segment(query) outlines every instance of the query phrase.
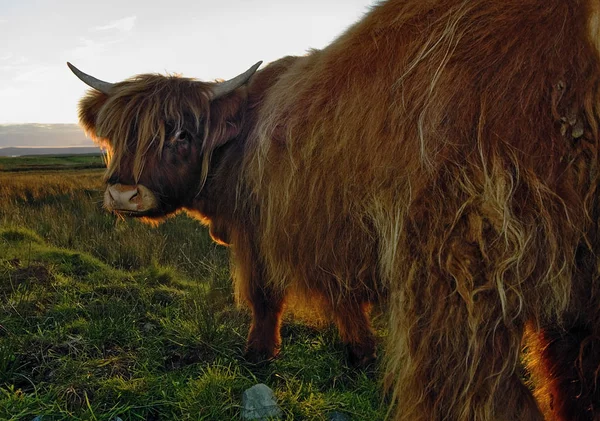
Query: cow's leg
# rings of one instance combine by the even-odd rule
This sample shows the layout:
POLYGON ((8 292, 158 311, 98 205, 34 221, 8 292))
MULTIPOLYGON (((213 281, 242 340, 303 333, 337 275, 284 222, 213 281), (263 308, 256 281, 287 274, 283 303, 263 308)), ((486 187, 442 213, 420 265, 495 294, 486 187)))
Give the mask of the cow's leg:
POLYGON ((454 213, 430 213, 443 208, 433 204, 420 207, 414 218, 406 223, 404 234, 407 242, 402 245, 402 253, 410 258, 397 259, 397 272, 390 272, 396 278, 389 280, 391 304, 390 332, 388 336, 388 382, 397 406, 395 421, 542 421, 543 418, 532 393, 523 382, 519 371, 525 321, 531 314, 528 297, 535 293, 536 281, 521 277, 521 272, 514 262, 523 257, 522 242, 507 235, 504 237, 498 234, 503 229, 501 217, 496 228, 496 221, 481 216, 480 212, 470 214, 465 210, 459 219, 454 213))
POLYGON ((352 365, 359 367, 367 367, 376 361, 376 343, 369 319, 370 304, 367 302, 360 303, 352 300, 348 300, 336 308, 334 319, 338 328, 342 342, 347 346, 349 355, 349 360, 352 365))
MULTIPOLYGON (((477 298, 480 302, 475 316, 467 311, 463 299, 457 291, 434 288, 441 281, 447 286, 453 285, 450 279, 443 280, 425 276, 419 281, 422 285, 419 293, 411 294, 410 302, 395 303, 396 308, 401 305, 409 311, 398 311, 396 319, 403 328, 390 333, 390 367, 388 372, 397 377, 385 379, 393 385, 393 392, 397 407, 396 421, 466 420, 471 421, 543 421, 543 416, 539 410, 532 394, 522 382, 520 374, 517 369, 523 329, 517 324, 505 325, 500 307, 492 293, 477 298)), ((418 281, 409 278, 409 283, 418 281)))
POLYGON ((256 288, 249 293, 249 299, 252 312, 252 321, 247 341, 246 352, 246 359, 255 363, 271 360, 278 355, 281 343, 280 331, 284 300, 282 294, 277 294, 267 287, 263 286, 256 288))
POLYGON ((255 247, 256 241, 247 236, 247 231, 231 230, 229 239, 233 245, 231 254, 235 292, 238 300, 248 304, 252 313, 252 319, 246 344, 245 357, 250 362, 257 363, 271 360, 277 356, 281 343, 280 330, 284 304, 285 292, 268 283, 269 276, 261 263, 258 252, 255 247))
POLYGON ((569 328, 554 326, 546 327, 538 332, 530 332, 528 344, 530 352, 528 363, 528 367, 532 373, 535 386, 535 395, 548 420, 559 421, 595 421, 600 420, 600 384, 598 384, 600 367, 600 337, 591 330, 589 324, 578 321, 574 323, 569 323, 569 328))

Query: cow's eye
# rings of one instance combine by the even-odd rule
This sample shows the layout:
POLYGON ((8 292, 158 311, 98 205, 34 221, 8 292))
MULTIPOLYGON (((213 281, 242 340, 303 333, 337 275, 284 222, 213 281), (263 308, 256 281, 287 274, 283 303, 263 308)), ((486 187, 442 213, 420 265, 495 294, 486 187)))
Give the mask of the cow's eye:
POLYGON ((176 134, 175 139, 178 141, 184 141, 188 140, 188 134, 185 130, 181 130, 176 134))
POLYGON ((175 133, 171 140, 168 144, 168 146, 176 155, 180 156, 184 156, 188 154, 190 150, 191 146, 191 137, 189 133, 184 130, 180 130, 175 133))

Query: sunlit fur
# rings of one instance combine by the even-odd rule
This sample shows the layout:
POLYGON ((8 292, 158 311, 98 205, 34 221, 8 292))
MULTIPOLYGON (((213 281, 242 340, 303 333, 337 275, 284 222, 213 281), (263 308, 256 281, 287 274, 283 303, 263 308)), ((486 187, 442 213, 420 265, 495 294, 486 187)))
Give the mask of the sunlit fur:
MULTIPOLYGON (((598 159, 598 53, 592 2, 554 0, 402 1, 384 2, 330 46, 285 73, 266 98, 246 156, 245 176, 261 211, 258 243, 272 282, 282 289, 302 282, 307 289, 325 289, 361 275, 356 257, 378 248, 378 273, 391 293, 386 378, 396 404, 394 420, 531 420, 543 418, 517 370, 525 322, 530 322, 543 338, 545 328, 557 331, 552 344, 542 341, 528 350, 532 365, 549 355, 540 352, 555 343, 569 340, 571 331, 585 325, 584 339, 600 345, 600 305, 597 275, 598 159)), ((586 381, 578 381, 579 390, 554 388, 548 419, 600 419, 600 393, 595 386, 600 354, 598 350, 584 365, 586 381)), ((577 382, 579 368, 571 350, 552 357, 577 382)), ((555 376, 566 375, 554 369, 535 378, 542 383, 558 382, 555 376)), ((574 344, 577 358, 581 341, 574 344)))
MULTIPOLYGON (((393 399, 389 418, 400 421, 463 420, 542 420, 584 420, 600 420, 600 390, 596 387, 600 365, 600 284, 596 254, 600 252, 598 187, 599 97, 599 6, 597 0, 391 0, 375 6, 368 15, 329 46, 300 59, 285 59, 257 73, 248 86, 233 94, 244 110, 239 133, 223 146, 214 140, 201 150, 212 159, 200 200, 191 210, 210 221, 213 236, 232 246, 232 266, 238 298, 250 302, 254 316, 248 347, 269 352, 278 347, 280 318, 285 295, 311 297, 337 320, 344 341, 352 343, 371 333, 365 317, 369 304, 385 291, 390 300, 384 379, 393 399), (536 397, 524 383, 520 363, 525 325, 529 326, 526 357, 536 397)), ((129 154, 124 135, 134 119, 148 129, 128 146, 138 158, 135 171, 143 171, 145 148, 161 127, 157 120, 177 116, 181 107, 200 110, 193 117, 201 125, 207 115, 220 116, 202 94, 189 89, 167 102, 153 103, 159 85, 152 86, 149 79, 139 103, 127 106, 128 97, 120 90, 103 105, 100 93, 83 100, 81 118, 84 127, 110 140, 117 155, 129 154)))

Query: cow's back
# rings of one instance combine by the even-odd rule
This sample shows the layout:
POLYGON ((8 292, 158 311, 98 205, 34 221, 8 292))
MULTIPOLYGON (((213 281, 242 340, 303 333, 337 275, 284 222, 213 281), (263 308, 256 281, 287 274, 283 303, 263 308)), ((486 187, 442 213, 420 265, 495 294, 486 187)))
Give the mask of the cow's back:
MULTIPOLYGON (((391 277, 403 253, 410 253, 401 240, 407 215, 414 219, 426 214, 440 219, 440 224, 430 226, 434 235, 442 235, 465 204, 475 200, 501 232, 503 208, 531 193, 530 182, 552 193, 576 189, 577 193, 564 195, 554 213, 567 212, 575 224, 583 225, 584 206, 580 199, 590 187, 590 178, 560 178, 568 169, 564 156, 587 160, 594 151, 581 154, 556 126, 571 108, 583 122, 588 111, 582 104, 591 102, 596 80, 581 80, 581 75, 597 73, 597 60, 586 35, 584 10, 574 2, 533 0, 515 1, 402 0, 385 2, 324 50, 315 51, 292 66, 268 92, 252 137, 244 178, 254 192, 260 211, 259 243, 274 281, 287 285, 300 278, 310 285, 322 283, 324 277, 372 282, 376 273, 391 277)), ((549 205, 543 199, 538 206, 549 205)))

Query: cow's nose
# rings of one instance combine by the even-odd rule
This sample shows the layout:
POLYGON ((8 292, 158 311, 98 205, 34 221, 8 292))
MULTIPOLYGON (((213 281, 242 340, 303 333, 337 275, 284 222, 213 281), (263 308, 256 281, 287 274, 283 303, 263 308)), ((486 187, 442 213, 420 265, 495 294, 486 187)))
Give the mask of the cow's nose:
POLYGON ((140 201, 138 197, 139 190, 138 190, 137 186, 131 186, 119 184, 112 185, 107 188, 109 203, 105 203, 111 210, 130 211, 135 212, 140 210, 139 207, 140 201))

